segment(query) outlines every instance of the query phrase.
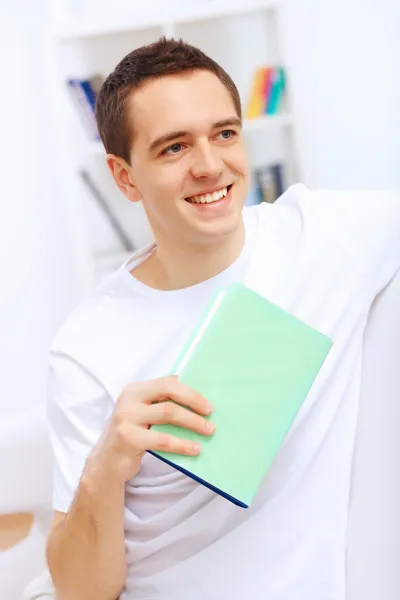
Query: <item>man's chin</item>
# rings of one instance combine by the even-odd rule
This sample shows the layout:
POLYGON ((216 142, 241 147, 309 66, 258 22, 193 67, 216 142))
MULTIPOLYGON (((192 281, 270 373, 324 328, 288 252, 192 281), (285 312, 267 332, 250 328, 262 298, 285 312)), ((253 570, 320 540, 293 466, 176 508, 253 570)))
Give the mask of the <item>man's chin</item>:
POLYGON ((236 210, 232 210, 228 212, 222 217, 204 220, 197 220, 191 228, 192 232, 191 236, 192 240, 205 245, 226 242, 230 236, 235 236, 240 229, 243 222, 241 209, 237 206, 236 210))

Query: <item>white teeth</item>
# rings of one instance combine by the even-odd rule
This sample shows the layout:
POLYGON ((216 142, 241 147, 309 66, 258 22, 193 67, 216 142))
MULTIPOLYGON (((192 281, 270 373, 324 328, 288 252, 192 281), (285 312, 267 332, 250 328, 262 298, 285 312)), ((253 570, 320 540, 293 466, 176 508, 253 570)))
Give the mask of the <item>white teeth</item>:
POLYGON ((226 187, 212 193, 208 193, 203 195, 194 196, 190 198, 190 202, 199 203, 211 203, 216 201, 226 196, 227 194, 227 189, 226 187))

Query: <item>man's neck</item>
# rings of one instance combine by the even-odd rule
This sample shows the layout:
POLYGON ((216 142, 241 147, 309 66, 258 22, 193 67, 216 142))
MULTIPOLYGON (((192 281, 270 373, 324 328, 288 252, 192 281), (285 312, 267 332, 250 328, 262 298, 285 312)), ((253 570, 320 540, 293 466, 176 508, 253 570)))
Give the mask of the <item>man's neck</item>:
POLYGON ((178 248, 164 244, 158 244, 153 254, 137 267, 132 270, 132 275, 141 282, 156 289, 169 291, 185 288, 199 283, 215 276, 231 266, 240 255, 244 245, 245 237, 244 224, 242 223, 237 230, 221 242, 212 246, 203 247, 183 244, 178 248))

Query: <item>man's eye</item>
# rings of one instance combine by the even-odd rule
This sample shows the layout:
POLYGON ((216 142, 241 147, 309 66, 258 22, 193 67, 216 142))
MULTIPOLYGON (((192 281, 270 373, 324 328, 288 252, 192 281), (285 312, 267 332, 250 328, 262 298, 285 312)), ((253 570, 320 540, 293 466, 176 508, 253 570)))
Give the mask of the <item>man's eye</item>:
POLYGON ((182 144, 178 143, 176 143, 166 148, 163 152, 163 154, 169 155, 176 154, 180 152, 182 148, 182 144))
POLYGON ((233 137, 234 136, 236 132, 234 130, 226 129, 228 130, 223 130, 219 135, 224 139, 229 139, 233 137))

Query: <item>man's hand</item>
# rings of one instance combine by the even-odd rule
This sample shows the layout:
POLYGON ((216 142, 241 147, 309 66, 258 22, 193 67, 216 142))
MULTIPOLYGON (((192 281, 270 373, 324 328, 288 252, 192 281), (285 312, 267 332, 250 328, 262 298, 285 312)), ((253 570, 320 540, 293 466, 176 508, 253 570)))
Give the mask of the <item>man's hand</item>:
POLYGON ((88 461, 88 466, 101 466, 101 472, 111 472, 125 482, 135 476, 139 470, 142 457, 147 450, 160 451, 189 455, 197 455, 201 449, 199 445, 167 434, 150 430, 151 426, 157 424, 173 424, 209 436, 214 432, 214 425, 205 417, 211 414, 212 408, 204 397, 179 381, 175 375, 168 377, 126 385, 117 401, 116 407, 105 430, 88 461))
POLYGON ((186 440, 151 430, 151 425, 170 423, 207 435, 213 433, 213 426, 205 417, 211 414, 212 409, 201 395, 181 383, 175 375, 164 378, 127 385, 117 400, 115 409, 102 435, 87 461, 76 493, 67 515, 63 514, 50 534, 47 547, 47 557, 58 598, 80 600, 108 600, 118 597, 122 590, 126 579, 126 565, 123 520, 124 516, 125 482, 135 476, 139 470, 142 457, 147 450, 157 450, 190 455, 197 455, 201 449, 186 440))

